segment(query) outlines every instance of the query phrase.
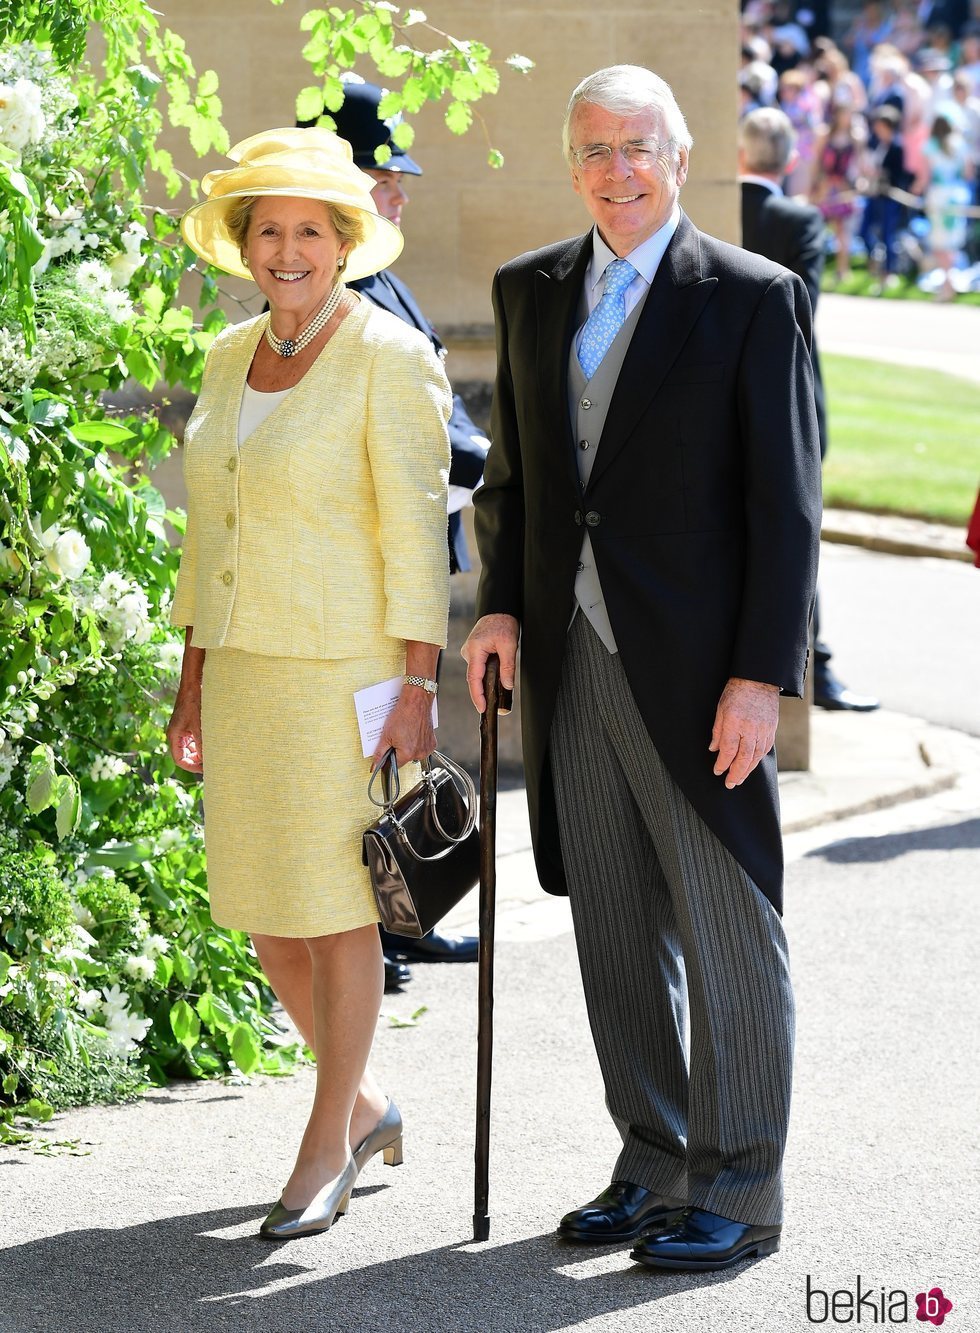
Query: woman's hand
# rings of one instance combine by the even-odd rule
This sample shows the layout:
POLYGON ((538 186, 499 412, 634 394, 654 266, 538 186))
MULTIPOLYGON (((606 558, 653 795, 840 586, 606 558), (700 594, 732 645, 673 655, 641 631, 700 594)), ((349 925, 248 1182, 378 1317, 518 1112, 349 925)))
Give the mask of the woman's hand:
POLYGON ((432 706, 433 696, 419 686, 404 684, 397 703, 387 719, 372 760, 372 766, 376 769, 389 748, 394 748, 398 767, 410 762, 425 760, 436 748, 436 737, 432 722, 432 706))
POLYGON ((179 690, 167 728, 167 735, 170 751, 175 763, 187 772, 203 773, 203 754, 201 716, 201 700, 199 692, 179 690))

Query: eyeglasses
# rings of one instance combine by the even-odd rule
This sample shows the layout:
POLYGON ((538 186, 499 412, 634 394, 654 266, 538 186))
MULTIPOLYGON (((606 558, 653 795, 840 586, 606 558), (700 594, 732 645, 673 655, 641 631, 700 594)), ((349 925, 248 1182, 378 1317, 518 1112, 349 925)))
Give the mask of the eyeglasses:
MULTIPOLYGON (((652 167, 664 151, 674 144, 674 139, 670 138, 662 143, 651 140, 642 140, 630 141, 619 146, 619 150, 630 166, 640 170, 652 167)), ((570 156, 580 169, 587 171, 595 171, 607 167, 613 155, 613 147, 607 144, 595 143, 570 150, 570 156)))

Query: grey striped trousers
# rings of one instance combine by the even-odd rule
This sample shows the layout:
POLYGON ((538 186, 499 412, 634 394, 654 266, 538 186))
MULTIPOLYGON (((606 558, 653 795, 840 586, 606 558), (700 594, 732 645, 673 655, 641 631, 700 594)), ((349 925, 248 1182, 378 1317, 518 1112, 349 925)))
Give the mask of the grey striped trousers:
POLYGON ((551 734, 552 769, 562 849, 588 1012, 606 1091, 606 1104, 624 1142, 613 1176, 743 1223, 779 1224, 782 1210, 781 1166, 789 1116, 794 1030, 794 1005, 785 935, 777 912, 679 791, 652 744, 628 685, 620 656, 609 654, 581 612, 569 630, 558 703, 551 734))

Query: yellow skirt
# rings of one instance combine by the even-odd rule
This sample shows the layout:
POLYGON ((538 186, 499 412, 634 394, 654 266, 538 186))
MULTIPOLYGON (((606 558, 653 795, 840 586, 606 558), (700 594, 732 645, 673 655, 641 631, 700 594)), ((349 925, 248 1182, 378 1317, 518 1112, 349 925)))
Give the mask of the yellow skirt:
MULTIPOLYGON (((379 921, 369 875, 361 860, 361 833, 379 813, 366 796, 371 761, 362 757, 353 692, 404 672, 404 649, 400 646, 388 657, 324 660, 267 657, 228 648, 207 650, 204 667, 202 725, 206 851, 211 914, 216 924, 245 931, 287 937, 310 937, 343 932, 379 921)), ((409 764, 401 773, 402 790, 418 781, 418 766, 409 764)))

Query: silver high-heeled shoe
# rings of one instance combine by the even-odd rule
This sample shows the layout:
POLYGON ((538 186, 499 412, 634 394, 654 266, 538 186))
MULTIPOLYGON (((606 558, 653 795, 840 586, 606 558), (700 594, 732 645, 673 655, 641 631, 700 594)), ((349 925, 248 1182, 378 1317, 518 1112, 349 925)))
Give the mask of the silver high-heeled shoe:
POLYGON ((378 1152, 382 1152, 385 1164, 395 1166, 403 1163, 403 1122, 399 1111, 393 1100, 389 1097, 386 1110, 375 1126, 357 1147, 353 1151, 353 1159, 356 1164, 358 1171, 362 1170, 370 1158, 378 1152))
POLYGON ((283 1240, 298 1236, 318 1233, 329 1229, 336 1217, 344 1215, 348 1208, 351 1192, 359 1170, 352 1156, 341 1173, 323 1187, 305 1208, 287 1209, 280 1198, 261 1225, 259 1233, 262 1238, 273 1240, 283 1240))

